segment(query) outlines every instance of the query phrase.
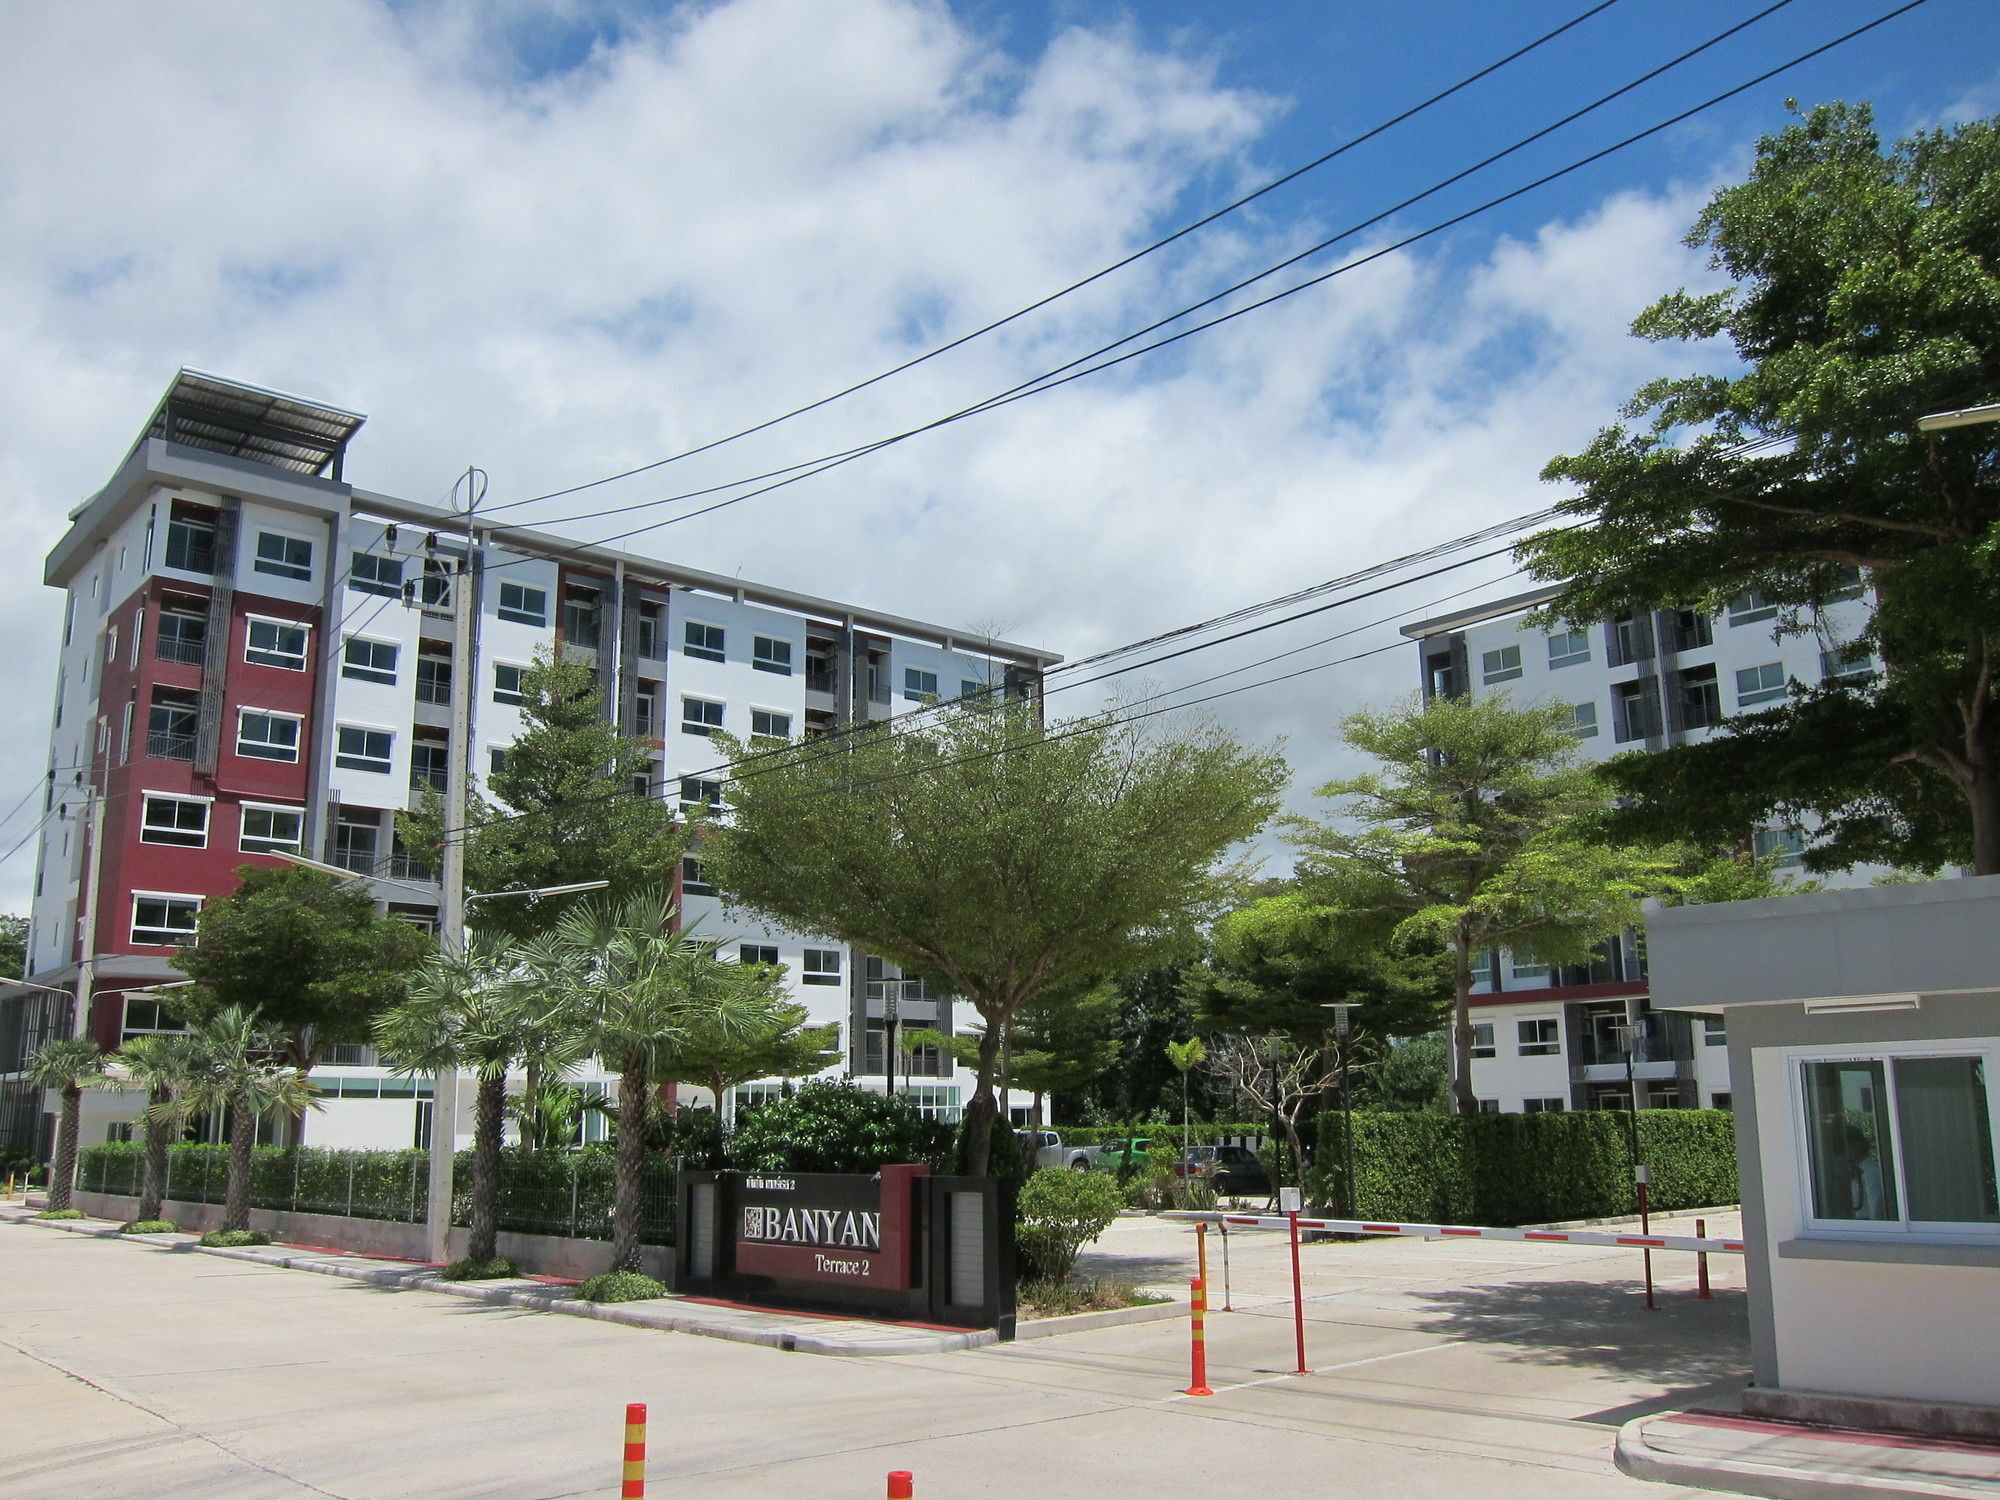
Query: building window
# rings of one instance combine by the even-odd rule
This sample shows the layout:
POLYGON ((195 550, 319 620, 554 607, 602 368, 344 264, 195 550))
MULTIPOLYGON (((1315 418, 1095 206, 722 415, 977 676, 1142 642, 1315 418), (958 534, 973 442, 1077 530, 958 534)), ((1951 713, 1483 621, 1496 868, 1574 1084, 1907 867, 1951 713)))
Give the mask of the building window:
MULTIPOLYGON (((432 790, 441 794, 446 790, 449 771, 449 740, 443 733, 428 733, 419 728, 412 735, 410 753, 410 787, 416 791, 432 790)), ((386 745, 382 756, 386 761, 387 751, 386 745)))
POLYGON ((293 808, 247 804, 242 809, 239 850, 246 853, 298 852, 302 846, 303 811, 293 808))
POLYGON ((449 651, 426 644, 420 645, 416 667, 415 696, 417 702, 435 705, 448 705, 451 701, 453 664, 449 651))
POLYGON ((144 796, 140 838, 141 842, 195 848, 206 848, 210 806, 207 801, 149 793, 144 796))
POLYGON ((239 710, 236 752, 239 756, 291 763, 298 762, 301 721, 297 716, 250 709, 239 710))
POLYGON ((207 636, 205 615, 184 609, 166 608, 159 614, 156 636, 155 654, 158 660, 197 665, 204 662, 207 636))
POLYGON ((802 983, 810 985, 839 985, 842 981, 842 954, 840 950, 808 947, 803 950, 800 979, 802 983))
POLYGON ((437 614, 452 608, 452 580, 454 569, 454 560, 426 557, 417 592, 422 607, 437 614))
POLYGON ((1514 979, 1525 979, 1546 978, 1549 973, 1548 965, 1525 958, 1510 958, 1509 968, 1510 976, 1514 979))
POLYGON ((171 569, 211 576, 215 568, 215 511, 176 500, 171 506, 164 565, 171 569))
POLYGON ((496 616, 500 619, 545 628, 548 621, 548 596, 545 590, 503 581, 499 586, 496 616))
POLYGON ((1660 732, 1658 699, 1652 678, 1643 678, 1633 682, 1614 685, 1612 689, 1615 737, 1621 743, 1657 736, 1660 732))
POLYGON ((1864 1223, 1880 1228, 1981 1228, 2000 1225, 2000 1183, 1996 1183, 1990 1053, 1936 1053, 1800 1061, 1799 1074, 1807 1153, 1810 1217, 1829 1225, 1864 1223))
POLYGON ((1835 586, 1826 593, 1826 603, 1850 601, 1861 598, 1865 590, 1864 580, 1859 566, 1844 566, 1833 569, 1833 576, 1836 581, 1835 586))
POLYGON ((1785 697, 1786 679, 1782 662, 1770 662, 1740 669, 1735 674, 1738 707, 1747 707, 1785 697))
POLYGON ((688 620, 684 625, 683 654, 690 657, 717 662, 725 661, 725 633, 722 627, 688 620))
POLYGON ((308 628, 304 625, 252 617, 248 620, 245 651, 245 662, 303 672, 306 667, 308 628))
POLYGON ((1570 731, 1577 739, 1596 737, 1599 732, 1597 705, 1594 701, 1569 705, 1571 717, 1570 731))
POLYGON ((959 698, 973 698, 984 694, 988 686, 985 682, 973 679, 961 679, 959 698))
POLYGON ((1495 976, 1494 953, 1489 949, 1482 949, 1474 952, 1469 959, 1469 967, 1472 980, 1475 984, 1483 983, 1490 984, 1494 982, 1495 976))
POLYGON ((194 693, 179 689, 155 688, 149 708, 147 755, 156 758, 192 761, 198 720, 198 701, 194 693))
POLYGON ((720 702, 684 696, 682 700, 683 713, 681 726, 684 733, 707 737, 719 731, 723 726, 724 705, 720 702))
POLYGON ((357 873, 372 874, 376 871, 381 830, 377 814, 369 810, 341 809, 336 816, 332 830, 331 863, 357 873))
POLYGON ((1500 1112, 1500 1102, 1496 1099, 1478 1099, 1477 1104, 1477 1111, 1482 1114, 1496 1114, 1500 1112))
POLYGON ((742 944, 739 947, 739 963, 746 965, 778 966, 779 961, 779 949, 774 945, 742 944))
POLYGON ((1482 682, 1488 685, 1519 678, 1523 675, 1521 647, 1517 644, 1482 652, 1482 682))
POLYGON ((1674 612, 1672 627, 1672 645, 1677 653, 1705 648, 1714 642, 1710 618, 1701 611, 1684 609, 1674 612))
POLYGON ((1803 831, 1794 827, 1768 827, 1754 830, 1752 842, 1753 852, 1758 859, 1770 861, 1776 868, 1793 868, 1801 866, 1805 843, 1803 831))
POLYGON ((753 709, 751 713, 753 738, 789 739, 793 720, 790 714, 758 709, 753 709))
POLYGON ((1567 1101, 1559 1095, 1535 1098, 1528 1098, 1523 1100, 1523 1112, 1528 1114, 1539 1113, 1553 1113, 1564 1112, 1567 1107, 1567 1101))
POLYGON ((642 601, 638 608, 636 651, 639 656, 650 659, 659 659, 665 657, 663 622, 663 605, 656 601, 642 601))
POLYGON ((1872 652, 1864 642, 1857 642, 1821 652, 1822 681, 1826 683, 1852 685, 1864 682, 1875 673, 1875 664, 1872 652))
POLYGON ((1733 1109, 1731 1091, 1719 1091, 1711 1094, 1711 1108, 1728 1111, 1733 1109))
POLYGON ((909 699, 922 702, 935 702, 938 698, 938 677, 936 672, 907 667, 904 672, 904 696, 909 699))
POLYGON ((1641 617, 1628 613, 1613 618, 1607 626, 1607 664, 1614 667, 1630 664, 1649 657, 1653 654, 1648 621, 1641 617))
POLYGON ((489 775, 499 775, 506 771, 508 760, 508 749, 504 747, 490 747, 488 752, 489 766, 489 775))
POLYGON ((753 667, 757 670, 788 676, 792 674, 793 643, 788 640, 759 636, 753 638, 753 667))
POLYGON ((664 732, 661 706, 662 684, 641 680, 635 687, 633 702, 634 715, 633 732, 636 737, 651 740, 660 738, 664 732))
POLYGON ((684 894, 712 897, 719 895, 718 889, 706 880, 700 861, 696 856, 684 856, 682 860, 682 889, 684 894))
POLYGON ((1477 1022, 1472 1025, 1472 1038, 1471 1057, 1475 1059, 1489 1059, 1496 1056, 1495 1037, 1495 1026, 1490 1022, 1477 1022))
POLYGON ((401 559, 357 551, 351 554, 348 587, 354 591, 394 598, 402 595, 404 565, 401 559))
POLYGON ((1683 727, 1688 730, 1715 727, 1723 720, 1717 671, 1712 664, 1683 670, 1679 675, 1680 710, 1683 727))
POLYGON ((681 777, 679 783, 679 801, 683 808, 702 806, 717 808, 723 806, 722 783, 717 780, 689 777, 681 777))
POLYGON ((493 701, 499 705, 525 706, 525 673, 527 669, 521 666, 501 663, 496 663, 494 669, 494 682, 493 701))
POLYGON ((188 1023, 170 1013, 165 1003, 155 999, 127 996, 124 1001, 121 1039, 130 1039, 136 1036, 185 1033, 188 1023))
POLYGON ((255 571, 287 579, 311 581, 313 544, 305 539, 270 532, 259 532, 257 539, 253 567, 255 571))
POLYGON ((1703 1017, 1703 1041, 1705 1046, 1715 1047, 1727 1045, 1726 1018, 1717 1016, 1703 1017))
POLYGON ((399 648, 395 643, 349 638, 343 646, 342 676, 349 679, 391 685, 396 684, 399 648))
POLYGON ((348 769, 385 774, 390 773, 393 738, 392 732, 352 726, 337 726, 335 765, 348 769))
POLYGON ((578 584, 565 584, 563 592, 563 637, 568 644, 583 648, 594 649, 599 645, 602 619, 602 594, 597 588, 578 584))
POLYGON ((1772 619, 1778 613, 1778 607, 1767 599, 1761 592, 1753 590, 1738 596, 1730 601, 1728 607, 1728 618, 1731 627, 1772 619))
POLYGON ((201 900, 199 896, 135 894, 130 939, 134 945, 173 946, 194 936, 201 900))
POLYGON ((1517 1035, 1518 1053, 1522 1056, 1551 1056, 1560 1054, 1559 1020, 1555 1017, 1517 1021, 1517 1035))

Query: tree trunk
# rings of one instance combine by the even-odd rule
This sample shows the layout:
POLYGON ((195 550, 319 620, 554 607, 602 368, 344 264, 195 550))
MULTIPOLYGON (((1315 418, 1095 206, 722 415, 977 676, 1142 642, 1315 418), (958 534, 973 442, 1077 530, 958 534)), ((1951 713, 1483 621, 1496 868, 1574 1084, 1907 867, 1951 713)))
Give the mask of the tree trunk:
POLYGON ((539 1062, 529 1060, 524 1069, 524 1086, 518 1118, 518 1129, 520 1149, 524 1155, 532 1155, 539 1146, 541 1069, 539 1062))
POLYGON ((985 1176, 989 1170, 994 1127, 999 1111, 993 1083, 999 1068, 1003 1031, 989 1016, 986 1028, 980 1039, 977 1078, 974 1094, 964 1109, 964 1123, 966 1134, 966 1171, 973 1176, 985 1176))
POLYGON ((71 1209, 77 1167, 82 1087, 72 1084, 61 1089, 57 1138, 48 1194, 48 1208, 52 1211, 71 1209))
POLYGON ((1972 875, 2000 874, 2000 770, 1976 770, 1965 789, 1972 825, 1973 851, 1972 875))
POLYGON ((165 1109, 173 1101, 170 1090, 155 1088, 149 1095, 149 1108, 144 1120, 144 1150, 142 1160, 141 1187, 137 1218, 141 1220, 158 1220, 162 1215, 166 1173, 169 1123, 155 1117, 153 1111, 165 1109))
POLYGON ((229 1117, 229 1148, 225 1211, 222 1227, 223 1231, 241 1231, 249 1229, 250 1193, 256 1126, 256 1119, 246 1092, 239 1091, 231 1098, 229 1117))
POLYGON ((1451 1054, 1452 1058, 1451 1101, 1453 1114, 1469 1115, 1477 1112, 1477 1098, 1471 1084, 1470 1071, 1473 1031, 1470 1016, 1470 992, 1472 983, 1469 939, 1462 931, 1454 947, 1454 1011, 1451 1054))
POLYGON ((497 1257, 497 1220, 506 1081, 505 1070, 480 1075, 476 1089, 474 1111, 473 1174, 467 1259, 486 1262, 497 1257))
POLYGON ((620 1059, 611 1270, 638 1272, 642 1270, 640 1233, 641 1195, 650 1086, 644 1059, 630 1056, 620 1059))

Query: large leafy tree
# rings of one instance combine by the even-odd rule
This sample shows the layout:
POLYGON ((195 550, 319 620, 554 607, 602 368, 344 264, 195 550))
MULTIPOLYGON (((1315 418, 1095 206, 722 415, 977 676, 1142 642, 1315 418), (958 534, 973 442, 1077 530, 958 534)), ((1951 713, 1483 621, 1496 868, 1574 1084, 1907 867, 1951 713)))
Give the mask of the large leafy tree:
POLYGON ((49 1211, 70 1210, 77 1166, 82 1095, 85 1088, 116 1086, 106 1073, 107 1059, 89 1038, 52 1039, 25 1060, 24 1076, 32 1086, 57 1092, 59 1101, 57 1133, 49 1183, 48 1204, 49 1211))
MULTIPOLYGON (((468 889, 484 892, 535 889, 606 879, 612 900, 623 901, 650 887, 670 887, 687 844, 672 806, 651 782, 653 753, 642 741, 623 735, 607 718, 594 670, 582 662, 543 654, 523 673, 523 733, 506 749, 503 765, 484 779, 490 798, 473 794, 468 805, 465 861, 468 889), (634 795, 634 785, 644 781, 647 795, 634 795)), ((584 898, 575 893, 548 897, 491 899, 480 902, 481 923, 520 938, 547 930, 561 913, 584 898)), ((412 850, 437 850, 443 843, 445 822, 442 798, 428 794, 417 811, 402 816, 402 838, 412 850)))
POLYGON ((231 1007, 258 1014, 260 1031, 277 1034, 276 1048, 302 1076, 334 1044, 367 1042, 373 1018, 403 998, 407 977, 433 948, 428 936, 407 922, 378 916, 369 893, 351 881, 304 867, 268 868, 245 864, 237 869, 239 884, 232 894, 203 906, 194 938, 177 950, 176 965, 196 983, 195 988, 171 992, 174 1009, 199 1022, 231 1007))
POLYGON ((1005 1039, 1017 1016, 1046 997, 1081 993, 1098 976, 1153 965, 1194 945, 1201 920, 1233 884, 1221 858, 1269 820, 1285 780, 1284 762, 1272 752, 1248 749, 1215 726, 1196 725, 1176 731, 1092 721, 1045 726, 1034 703, 943 710, 912 731, 874 725, 854 729, 835 747, 809 741, 757 761, 729 785, 729 824, 708 836, 703 862, 729 898, 796 930, 853 942, 966 998, 983 1019, 977 1085, 965 1115, 969 1170, 987 1170, 998 1106, 994 1089, 1005 1039))
POLYGON ((1984 120, 1882 146, 1866 106, 1823 105, 1762 143, 1748 181, 1718 191, 1687 235, 1734 284, 1709 294, 1671 293, 1639 316, 1633 333, 1655 341, 1727 341, 1742 363, 1733 372, 1660 379, 1639 389, 1623 413, 1645 425, 1604 430, 1585 452, 1553 460, 1545 475, 1582 488, 1561 507, 1579 526, 1530 538, 1522 555, 1535 575, 1566 584, 1548 616, 1582 624, 1623 610, 1720 604, 1755 590, 1802 630, 1863 571, 1878 600, 1864 638, 1882 669, 1859 682, 1798 688, 1786 704, 1733 720, 1729 736, 1612 762, 1611 775, 1634 804, 1627 828, 1737 840, 1771 817, 1817 822, 1822 835, 1806 862, 1826 870, 1868 860, 1925 868, 1966 861, 1977 874, 2000 872, 2000 424, 1921 433, 1918 416, 2000 396, 2000 121, 1984 120))
POLYGON ((1331 926, 1351 952, 1372 944, 1393 952, 1447 949, 1453 1008, 1453 1100, 1455 1113, 1477 1110, 1470 1080, 1472 961, 1481 950, 1506 947, 1551 963, 1581 962, 1595 943, 1638 920, 1641 896, 1667 883, 1674 862, 1657 852, 1594 842, 1584 832, 1609 799, 1591 770, 1578 764, 1566 707, 1516 709, 1503 697, 1481 700, 1445 698, 1348 716, 1341 726, 1348 745, 1380 761, 1380 769, 1321 786, 1318 794, 1341 802, 1333 820, 1289 819, 1290 837, 1300 847, 1300 892, 1315 905, 1340 914, 1331 926))
POLYGON ((839 1060, 839 1025, 811 1026, 807 1007, 784 999, 778 987, 781 971, 745 965, 746 987, 761 970, 765 988, 752 992, 764 1002, 761 1013, 740 1020, 723 1011, 692 1014, 683 1037, 668 1050, 657 1072, 660 1081, 700 1085, 712 1091, 723 1145, 727 1146, 727 1094, 735 1086, 764 1078, 796 1079, 819 1073, 839 1060))

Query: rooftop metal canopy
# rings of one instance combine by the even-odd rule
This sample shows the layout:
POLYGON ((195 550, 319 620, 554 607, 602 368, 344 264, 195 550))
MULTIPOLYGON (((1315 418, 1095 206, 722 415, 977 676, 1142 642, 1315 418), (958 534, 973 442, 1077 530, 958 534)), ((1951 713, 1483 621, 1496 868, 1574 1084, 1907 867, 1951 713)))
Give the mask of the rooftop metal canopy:
POLYGON ((341 479, 344 447, 366 419, 362 415, 182 367, 141 435, 238 457, 303 474, 341 479))

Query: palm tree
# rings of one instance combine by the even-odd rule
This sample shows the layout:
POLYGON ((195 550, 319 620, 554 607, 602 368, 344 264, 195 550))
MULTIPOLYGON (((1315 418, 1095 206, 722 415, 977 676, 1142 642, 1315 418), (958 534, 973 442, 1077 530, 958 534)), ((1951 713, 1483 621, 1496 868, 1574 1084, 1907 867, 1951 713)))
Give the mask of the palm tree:
POLYGON ((249 1201, 257 1120, 264 1113, 295 1114, 317 1105, 317 1091, 285 1059, 286 1039, 282 1032, 263 1023, 255 1010, 237 1004, 223 1008, 193 1029, 200 1058, 184 1098, 192 1109, 227 1111, 229 1154, 223 1232, 239 1232, 249 1229, 249 1201))
POLYGON ((142 1114, 145 1136, 137 1220, 159 1220, 166 1191, 167 1150, 172 1137, 188 1116, 186 1095, 202 1065, 202 1048, 196 1037, 164 1034, 135 1037, 124 1044, 116 1058, 117 1070, 127 1085, 145 1090, 149 1098, 142 1114))
POLYGON ((107 1060, 94 1041, 83 1037, 48 1041, 27 1059, 24 1072, 27 1081, 38 1088, 58 1090, 61 1096, 55 1156, 51 1168, 48 1198, 49 1212, 71 1210, 77 1163, 82 1091, 87 1087, 105 1087, 107 1060))
POLYGON ((640 1270, 641 1191, 648 1110, 659 1068, 698 1025, 746 1034, 765 1013, 765 979, 758 969, 719 959, 719 942, 693 939, 679 931, 676 909, 663 893, 655 889, 621 900, 606 899, 571 907, 550 934, 531 943, 525 953, 541 984, 562 1002, 578 1024, 584 1047, 618 1075, 612 1271, 640 1270))
POLYGON ((521 954, 501 934, 473 934, 464 953, 435 954, 411 977, 406 1000, 375 1020, 377 1047, 400 1072, 422 1072, 465 1068, 476 1075, 471 1222, 467 1261, 482 1265, 497 1259, 498 1201, 508 1070, 515 1062, 532 1056, 543 1067, 559 1072, 579 1059, 583 1050, 575 1027, 566 1023, 556 998, 526 981, 521 954))

